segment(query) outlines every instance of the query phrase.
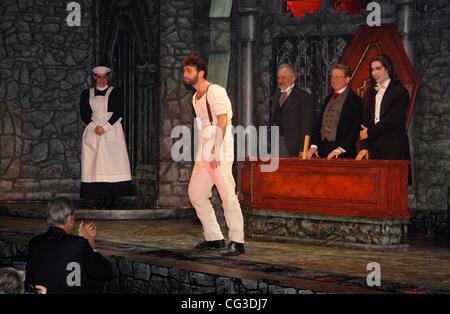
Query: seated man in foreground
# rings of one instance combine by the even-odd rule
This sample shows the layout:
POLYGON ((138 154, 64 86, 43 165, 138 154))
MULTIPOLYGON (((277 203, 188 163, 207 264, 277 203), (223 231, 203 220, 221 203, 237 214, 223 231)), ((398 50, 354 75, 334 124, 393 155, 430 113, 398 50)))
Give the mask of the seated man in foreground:
POLYGON ((47 206, 46 214, 49 227, 46 232, 31 239, 29 243, 25 283, 33 286, 40 285, 46 286, 48 294, 69 294, 102 293, 105 282, 112 278, 112 267, 107 259, 95 250, 96 227, 94 223, 87 223, 81 222, 78 236, 70 234, 75 225, 75 214, 70 200, 62 197, 51 202, 47 206))

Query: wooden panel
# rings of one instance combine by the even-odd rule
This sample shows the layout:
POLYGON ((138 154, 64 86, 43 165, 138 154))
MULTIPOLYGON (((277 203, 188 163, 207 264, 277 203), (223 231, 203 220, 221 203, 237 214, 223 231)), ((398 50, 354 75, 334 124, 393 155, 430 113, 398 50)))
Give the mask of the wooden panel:
POLYGON ((250 173, 251 175, 250 169, 243 168, 241 172, 241 193, 247 197, 250 196, 251 192, 251 188, 250 183, 251 178, 250 173))
POLYGON ((254 209, 266 210, 355 217, 386 218, 402 218, 409 217, 407 206, 407 171, 408 161, 393 161, 373 160, 365 161, 343 160, 302 160, 298 158, 281 159, 278 171, 270 173, 260 172, 260 162, 245 162, 247 166, 242 167, 241 189, 246 196, 241 200, 243 204, 254 209), (248 171, 250 163, 252 171, 248 171), (250 190, 251 196, 247 195, 250 190))
POLYGON ((399 209, 403 208, 407 208, 408 204, 408 197, 407 193, 402 193, 408 189, 407 184, 407 178, 401 169, 395 168, 389 170, 388 177, 389 182, 397 182, 400 184, 391 184, 390 186, 388 198, 387 212, 395 212, 399 211, 399 209))
POLYGON ((375 203, 377 198, 378 172, 375 168, 369 173, 356 172, 350 174, 342 168, 330 169, 336 171, 319 171, 313 167, 306 167, 296 171, 290 167, 284 172, 269 173, 261 175, 261 193, 266 197, 273 198, 282 197, 288 194, 291 199, 294 198, 306 200, 308 199, 319 200, 324 199, 334 201, 347 201, 351 200, 371 202, 375 203))

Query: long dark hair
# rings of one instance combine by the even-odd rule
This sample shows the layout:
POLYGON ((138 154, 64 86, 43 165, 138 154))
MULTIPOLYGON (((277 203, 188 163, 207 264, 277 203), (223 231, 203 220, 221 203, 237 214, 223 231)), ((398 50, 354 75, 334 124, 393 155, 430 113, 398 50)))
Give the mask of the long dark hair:
POLYGON ((398 77, 396 73, 395 69, 391 60, 387 55, 381 54, 380 55, 374 56, 371 60, 369 66, 369 70, 371 81, 375 84, 377 83, 376 82, 372 75, 372 63, 377 61, 380 62, 387 71, 389 75, 389 78, 394 81, 398 80, 398 77))
POLYGON ((376 92, 375 87, 377 83, 372 75, 372 64, 377 61, 380 62, 387 71, 390 79, 393 81, 397 81, 399 80, 391 59, 387 55, 381 54, 374 56, 371 60, 369 64, 369 72, 370 74, 369 87, 366 93, 365 93, 363 102, 366 107, 371 105, 374 101, 376 92))

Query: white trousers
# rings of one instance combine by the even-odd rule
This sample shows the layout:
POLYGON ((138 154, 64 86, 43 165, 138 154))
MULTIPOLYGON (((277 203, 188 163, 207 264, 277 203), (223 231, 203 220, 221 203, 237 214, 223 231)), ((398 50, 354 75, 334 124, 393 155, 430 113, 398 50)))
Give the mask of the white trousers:
POLYGON ((207 161, 196 161, 193 170, 188 190, 189 199, 196 211, 196 213, 203 226, 205 240, 209 241, 220 240, 224 239, 213 208, 210 199, 212 192, 212 187, 215 185, 219 193, 222 203, 226 223, 229 229, 229 240, 237 242, 244 243, 244 228, 242 211, 235 191, 235 182, 232 173, 232 162, 221 161, 220 166, 215 169, 210 168, 207 161))

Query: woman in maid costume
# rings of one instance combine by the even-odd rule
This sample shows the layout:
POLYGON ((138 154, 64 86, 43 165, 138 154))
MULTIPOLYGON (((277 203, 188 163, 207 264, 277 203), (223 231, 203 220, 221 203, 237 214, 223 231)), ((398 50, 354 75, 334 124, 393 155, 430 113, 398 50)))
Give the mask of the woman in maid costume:
POLYGON ((80 111, 82 120, 86 125, 82 139, 81 186, 80 197, 92 200, 91 208, 113 209, 116 197, 131 195, 132 190, 130 166, 125 138, 121 122, 123 115, 123 96, 121 92, 108 84, 111 68, 100 66, 93 69, 93 77, 95 81, 95 87, 83 91, 80 100, 80 111))

